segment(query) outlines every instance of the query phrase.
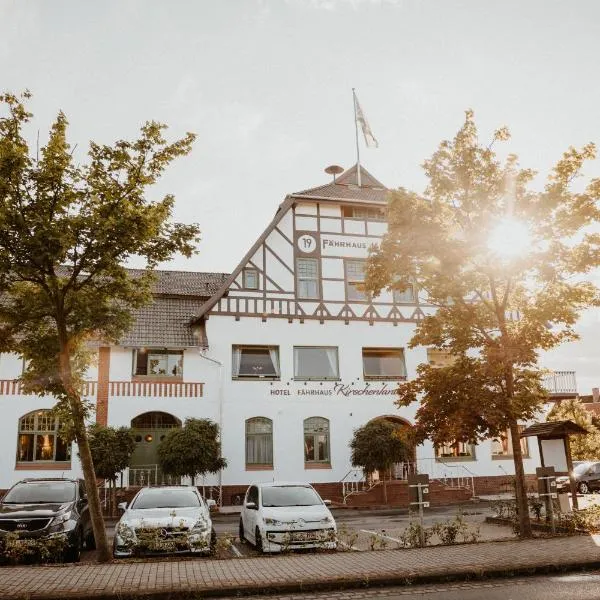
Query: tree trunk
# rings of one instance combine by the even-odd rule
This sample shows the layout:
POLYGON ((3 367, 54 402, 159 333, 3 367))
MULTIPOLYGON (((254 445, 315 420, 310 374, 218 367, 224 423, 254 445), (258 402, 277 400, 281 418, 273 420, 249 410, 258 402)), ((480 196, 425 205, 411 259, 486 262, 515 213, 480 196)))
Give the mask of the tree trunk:
POLYGON ((387 491, 387 482, 385 474, 385 470, 384 472, 383 477, 383 495, 384 503, 386 506, 388 502, 387 491))
POLYGON ((512 420, 509 427, 513 450, 513 458, 515 470, 515 492, 519 526, 519 533, 521 538, 532 538, 532 533, 531 522, 529 512, 528 500, 526 491, 522 452, 521 447, 521 441, 519 428, 516 420, 512 420))
POLYGON ((117 516, 117 500, 116 483, 116 479, 111 479, 110 482, 110 515, 113 517, 117 516))
POLYGON ((60 354, 60 362, 61 380, 64 387, 71 410, 75 439, 78 445, 79 454, 85 483, 89 510, 97 552, 98 562, 108 562, 111 558, 111 553, 109 549, 101 508, 100 500, 84 418, 84 413, 79 391, 72 386, 72 374, 70 360, 70 354, 66 336, 59 336, 61 345, 60 354))

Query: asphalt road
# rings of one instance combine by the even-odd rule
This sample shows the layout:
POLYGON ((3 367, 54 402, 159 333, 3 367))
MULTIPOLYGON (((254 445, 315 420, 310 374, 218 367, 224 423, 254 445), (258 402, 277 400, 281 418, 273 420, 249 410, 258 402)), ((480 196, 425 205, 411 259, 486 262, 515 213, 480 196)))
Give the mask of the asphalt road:
POLYGON ((379 598, 405 600, 596 600, 600 597, 600 570, 588 573, 574 573, 551 576, 487 580, 479 582, 472 582, 403 587, 398 587, 332 591, 319 593, 259 596, 249 597, 257 600, 261 599, 270 600, 373 600, 379 598))

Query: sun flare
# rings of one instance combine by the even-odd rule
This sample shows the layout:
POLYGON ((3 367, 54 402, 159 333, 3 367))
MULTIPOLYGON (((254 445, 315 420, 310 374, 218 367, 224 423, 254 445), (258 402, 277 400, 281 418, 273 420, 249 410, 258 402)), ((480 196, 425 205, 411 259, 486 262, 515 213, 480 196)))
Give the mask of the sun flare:
POLYGON ((502 258, 513 258, 525 254, 532 244, 531 233, 525 223, 511 218, 505 218, 494 227, 488 239, 487 244, 488 248, 495 254, 502 258))

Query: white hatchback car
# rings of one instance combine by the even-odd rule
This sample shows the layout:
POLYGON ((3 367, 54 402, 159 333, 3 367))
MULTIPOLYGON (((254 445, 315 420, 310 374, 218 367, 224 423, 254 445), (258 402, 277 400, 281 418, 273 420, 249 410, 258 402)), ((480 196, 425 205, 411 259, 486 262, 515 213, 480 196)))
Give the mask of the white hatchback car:
POLYGON ((324 501, 310 484, 302 483, 258 483, 250 486, 246 493, 240 516, 239 535, 241 541, 246 540, 254 544, 257 550, 264 552, 278 552, 289 549, 314 548, 335 549, 337 545, 337 530, 334 518, 328 508, 330 501, 324 501))
POLYGON ((131 556, 142 553, 181 553, 185 552, 211 554, 216 542, 216 535, 210 518, 209 507, 214 501, 205 501, 194 486, 170 486, 168 487, 142 488, 133 499, 128 507, 124 502, 118 506, 125 511, 116 526, 113 547, 113 554, 115 558, 131 556))

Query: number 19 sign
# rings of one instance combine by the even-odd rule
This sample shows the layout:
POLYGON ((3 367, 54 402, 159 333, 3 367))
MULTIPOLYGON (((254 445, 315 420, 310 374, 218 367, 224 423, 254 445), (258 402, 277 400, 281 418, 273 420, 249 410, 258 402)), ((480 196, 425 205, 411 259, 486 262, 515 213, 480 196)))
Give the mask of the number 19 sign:
POLYGON ((314 252, 317 247, 317 243, 315 238, 311 235, 306 234, 298 237, 297 243, 299 250, 304 253, 310 253, 314 252))

